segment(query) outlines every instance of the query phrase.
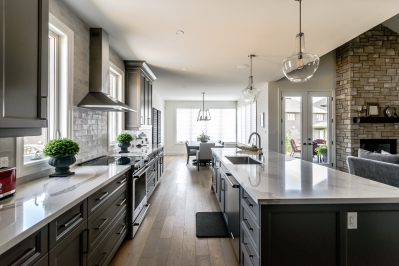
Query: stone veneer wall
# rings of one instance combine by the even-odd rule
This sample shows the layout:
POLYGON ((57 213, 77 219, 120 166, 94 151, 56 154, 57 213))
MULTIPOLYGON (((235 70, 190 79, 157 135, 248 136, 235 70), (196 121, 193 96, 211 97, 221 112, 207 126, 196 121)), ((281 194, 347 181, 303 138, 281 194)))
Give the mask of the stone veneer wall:
MULTIPOLYGON (((337 169, 344 171, 348 171, 346 160, 347 155, 352 155, 357 156, 357 151, 360 146, 360 139, 399 139, 399 124, 354 124, 351 119, 358 116, 357 108, 371 102, 378 102, 380 107, 381 111, 388 105, 399 108, 399 34, 382 25, 378 25, 336 49, 336 141, 337 169)), ((397 141, 399 151, 399 140, 398 143, 397 141)))

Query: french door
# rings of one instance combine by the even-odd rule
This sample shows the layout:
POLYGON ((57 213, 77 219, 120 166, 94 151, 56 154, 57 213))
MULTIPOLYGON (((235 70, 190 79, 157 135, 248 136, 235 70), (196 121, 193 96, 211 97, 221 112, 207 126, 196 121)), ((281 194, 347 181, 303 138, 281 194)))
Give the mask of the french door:
POLYGON ((333 98, 332 92, 282 92, 281 117, 281 135, 281 149, 282 153, 311 162, 331 167, 333 166, 335 152, 333 152, 333 123, 332 102, 333 98))

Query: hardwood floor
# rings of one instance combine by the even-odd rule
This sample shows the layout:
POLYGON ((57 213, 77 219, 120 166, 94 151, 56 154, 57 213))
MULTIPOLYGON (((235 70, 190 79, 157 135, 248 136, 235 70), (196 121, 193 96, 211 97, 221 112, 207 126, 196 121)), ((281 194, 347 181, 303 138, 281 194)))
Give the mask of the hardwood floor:
POLYGON ((211 188, 211 167, 200 167, 200 171, 193 165, 186 166, 186 156, 166 156, 162 180, 149 201, 151 205, 141 227, 133 240, 125 240, 111 262, 111 266, 129 266, 142 265, 146 266, 159 265, 221 265, 231 266, 238 265, 232 246, 228 238, 196 238, 195 227, 195 213, 199 211, 221 211, 211 188))

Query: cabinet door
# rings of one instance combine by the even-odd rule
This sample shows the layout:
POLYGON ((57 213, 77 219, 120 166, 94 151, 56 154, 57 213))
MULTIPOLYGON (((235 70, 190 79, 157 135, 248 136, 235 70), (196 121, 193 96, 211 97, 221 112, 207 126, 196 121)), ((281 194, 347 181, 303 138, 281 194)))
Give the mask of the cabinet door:
POLYGON ((87 265, 87 251, 88 246, 87 227, 87 220, 77 228, 64 239, 49 252, 49 266, 70 266, 72 265, 77 266, 83 266, 87 265))
POLYGON ((152 84, 149 80, 148 82, 147 95, 147 106, 146 106, 148 114, 147 121, 147 125, 151 125, 152 117, 152 84))
POLYGON ((142 74, 141 78, 140 89, 140 120, 141 118, 140 123, 141 125, 145 125, 145 117, 146 119, 145 110, 146 90, 146 86, 147 80, 146 82, 146 77, 142 74))
MULTIPOLYGON (((47 111, 48 75, 48 23, 49 5, 48 0, 1 0, 0 9, 0 74, 0 129, 7 128, 39 128, 46 127, 47 111)), ((36 132, 41 134, 41 130, 36 132)))
POLYGON ((157 119, 158 117, 157 121, 158 125, 157 123, 157 131, 158 137, 157 144, 161 144, 161 130, 162 132, 161 125, 161 120, 162 116, 161 115, 161 111, 158 110, 157 113, 157 119))

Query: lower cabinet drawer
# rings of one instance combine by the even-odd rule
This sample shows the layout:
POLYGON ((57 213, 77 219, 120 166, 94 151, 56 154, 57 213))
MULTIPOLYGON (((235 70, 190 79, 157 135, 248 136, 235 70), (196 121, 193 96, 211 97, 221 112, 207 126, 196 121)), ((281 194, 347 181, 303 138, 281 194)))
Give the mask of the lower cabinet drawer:
POLYGON ((49 260, 48 253, 46 254, 37 262, 32 266, 48 266, 49 264, 49 260))
POLYGON ((120 177, 113 181, 113 182, 102 188, 89 197, 88 198, 88 210, 89 216, 91 215, 98 209, 103 205, 104 205, 107 200, 112 197, 113 194, 124 186, 126 187, 127 179, 127 174, 125 174, 120 177))
POLYGON ((67 235, 80 225, 83 221, 87 219, 87 202, 88 201, 84 200, 67 211, 56 219, 49 223, 49 249, 53 248, 57 244, 67 235))
POLYGON ((48 227, 47 225, 41 229, 28 237, 1 255, 0 256, 0 265, 4 266, 15 265, 15 266, 20 265, 28 266, 33 265, 42 257, 48 252, 48 227))
POLYGON ((248 261, 250 261, 252 265, 256 266, 260 266, 260 259, 253 244, 253 242, 249 237, 246 231, 243 226, 242 224, 241 226, 241 252, 244 256, 248 258, 248 261))
POLYGON ((82 223, 52 249, 49 252, 49 265, 52 266, 87 266, 87 233, 87 220, 82 223))
POLYGON ((110 204, 107 205, 105 210, 101 212, 93 214, 88 220, 89 236, 89 253, 91 253, 94 247, 99 243, 106 232, 110 228, 117 218, 116 219, 117 214, 121 212, 122 210, 126 211, 127 207, 127 191, 125 190, 120 194, 110 199, 110 204))
POLYGON ((259 253, 260 237, 260 230, 253 218, 246 209, 246 208, 242 206, 241 208, 242 214, 241 228, 242 227, 244 227, 249 234, 249 235, 252 239, 254 241, 256 252, 259 253))
POLYGON ((242 199, 241 201, 242 205, 245 205, 251 214, 252 214, 254 219, 258 226, 260 225, 259 216, 260 211, 260 207, 245 190, 246 189, 242 189, 242 199))
POLYGON ((112 258, 112 257, 125 237, 127 232, 127 220, 126 211, 119 216, 117 220, 113 225, 111 229, 98 246, 91 254, 88 259, 88 265, 92 266, 96 266, 107 265, 112 258))

